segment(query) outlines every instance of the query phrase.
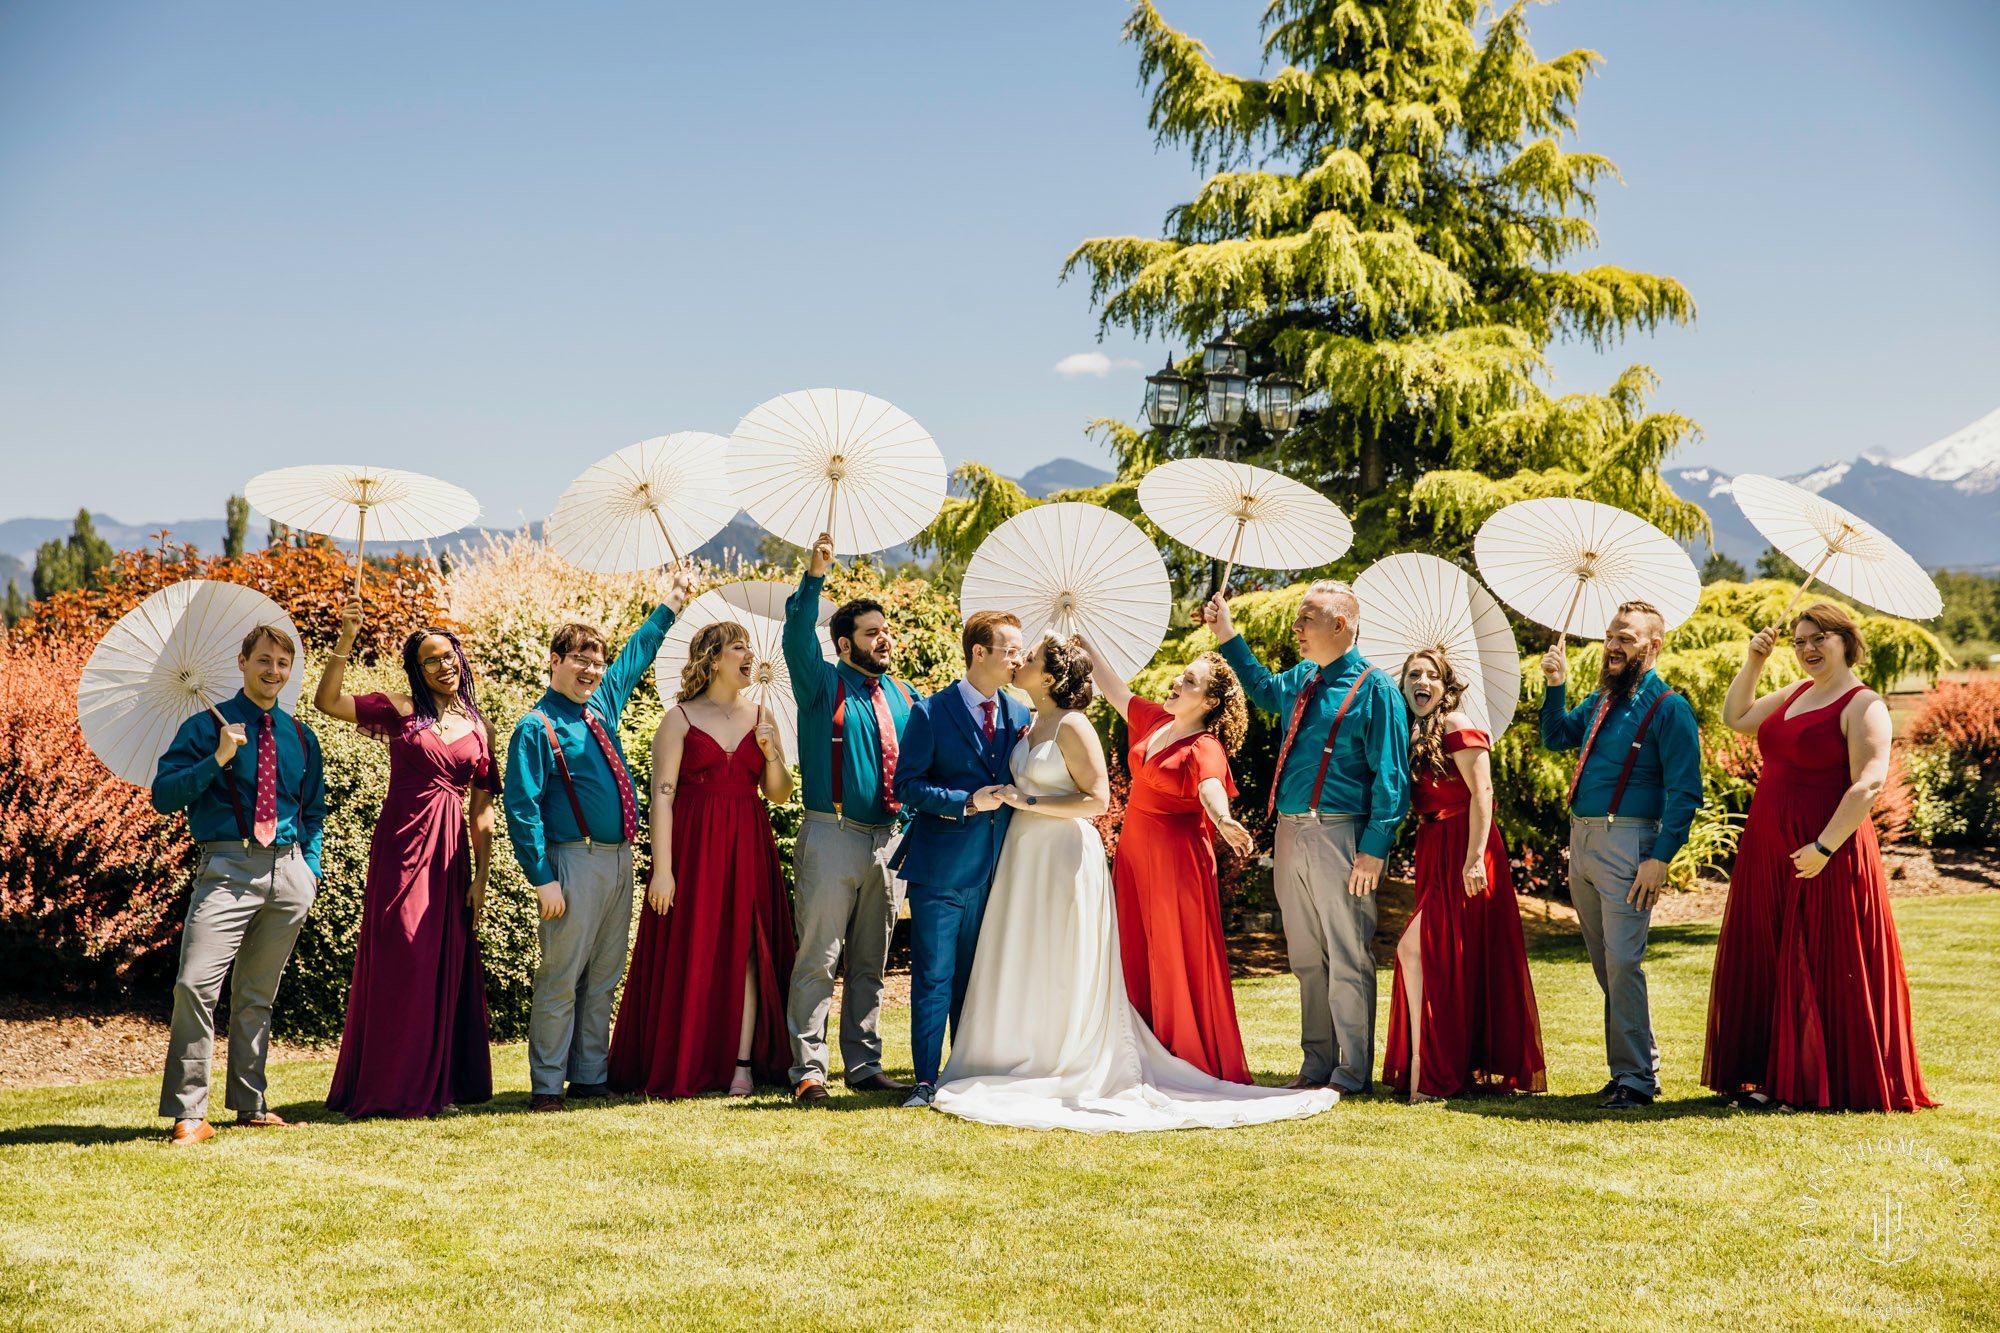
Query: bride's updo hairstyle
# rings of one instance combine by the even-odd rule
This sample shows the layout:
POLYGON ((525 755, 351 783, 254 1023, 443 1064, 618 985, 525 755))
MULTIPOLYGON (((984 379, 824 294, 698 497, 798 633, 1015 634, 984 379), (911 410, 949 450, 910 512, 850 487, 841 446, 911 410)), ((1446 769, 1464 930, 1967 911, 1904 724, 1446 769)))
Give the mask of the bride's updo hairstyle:
POLYGON ((1092 674, 1093 664, 1089 656, 1080 645, 1061 643, 1052 636, 1045 638, 1042 647, 1044 669, 1051 678, 1049 693, 1052 700, 1059 708, 1079 710, 1087 708, 1095 696, 1092 674))

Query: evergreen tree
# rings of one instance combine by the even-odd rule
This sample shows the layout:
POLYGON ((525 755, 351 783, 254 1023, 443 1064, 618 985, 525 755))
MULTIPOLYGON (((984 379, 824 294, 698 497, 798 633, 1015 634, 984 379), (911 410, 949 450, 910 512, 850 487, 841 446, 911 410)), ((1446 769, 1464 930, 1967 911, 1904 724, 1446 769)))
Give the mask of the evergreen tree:
MULTIPOLYGON (((1266 58, 1284 65, 1266 80, 1226 74, 1212 66, 1201 43, 1169 26, 1149 0, 1137 0, 1125 28, 1152 94, 1150 122, 1159 143, 1189 149, 1199 170, 1216 169, 1193 200, 1169 210, 1163 236, 1090 239, 1071 253, 1063 273, 1087 275, 1102 325, 1197 345, 1228 330, 1249 349, 1252 378, 1280 370, 1303 379, 1310 397, 1298 428, 1280 442, 1249 428, 1242 455, 1318 486, 1357 519, 1356 559, 1414 546, 1459 553, 1479 523, 1500 505, 1531 496, 1575 495, 1625 506, 1683 539, 1708 536, 1707 516, 1671 493, 1658 474, 1662 459, 1699 429, 1685 417, 1646 411, 1653 372, 1633 364, 1604 393, 1555 397, 1546 390, 1548 346, 1564 338, 1606 347, 1630 332, 1693 321, 1694 300, 1675 280, 1608 266, 1566 271, 1560 262, 1595 243, 1594 189, 1617 173, 1606 157, 1564 149, 1583 81, 1600 57, 1584 50, 1540 62, 1530 48, 1521 3, 1489 17, 1481 0, 1270 0, 1263 19, 1266 58)), ((1122 478, 1100 498, 1130 512, 1130 487, 1157 460, 1208 451, 1199 405, 1176 431, 1142 432, 1104 421, 1122 478)), ((1200 397, 1197 356, 1180 365, 1200 397)))
POLYGON ((1807 576, 1804 569, 1775 547, 1767 547, 1757 559, 1756 566, 1758 578, 1783 580, 1803 585, 1807 576))
POLYGON ((239 495, 230 495, 226 503, 227 528, 224 543, 224 555, 232 560, 238 558, 243 554, 247 533, 250 509, 246 497, 239 495))
POLYGON ((17 579, 9 577, 4 607, 0 607, 0 616, 6 627, 11 628, 26 616, 28 609, 27 601, 22 597, 17 579))
POLYGON ((1748 579, 1744 566, 1738 561, 1720 551, 1712 551, 1701 570, 1700 577, 1703 585, 1721 582, 1744 582, 1748 579))
POLYGON ((45 598, 57 592, 81 589, 90 586, 97 573, 111 564, 115 554, 108 542, 97 535, 88 509, 80 509, 73 523, 73 530, 69 537, 44 543, 39 547, 32 581, 36 600, 45 598))

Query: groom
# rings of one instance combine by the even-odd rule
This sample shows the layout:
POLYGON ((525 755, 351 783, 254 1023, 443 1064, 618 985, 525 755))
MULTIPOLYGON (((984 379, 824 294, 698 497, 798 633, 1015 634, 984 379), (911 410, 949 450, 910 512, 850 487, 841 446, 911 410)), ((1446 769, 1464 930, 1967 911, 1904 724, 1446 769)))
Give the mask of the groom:
POLYGON ((912 1047, 917 1084, 905 1107, 929 1107, 936 1092, 947 1016, 955 1034, 990 888, 1011 813, 998 794, 1010 782, 1009 760, 1014 744, 1031 723, 1031 712, 1002 691, 1023 659, 1020 621, 1010 613, 983 611, 968 617, 962 633, 966 672, 954 685, 918 703, 911 711, 896 771, 896 797, 915 817, 891 863, 909 885, 912 949, 912 1047))

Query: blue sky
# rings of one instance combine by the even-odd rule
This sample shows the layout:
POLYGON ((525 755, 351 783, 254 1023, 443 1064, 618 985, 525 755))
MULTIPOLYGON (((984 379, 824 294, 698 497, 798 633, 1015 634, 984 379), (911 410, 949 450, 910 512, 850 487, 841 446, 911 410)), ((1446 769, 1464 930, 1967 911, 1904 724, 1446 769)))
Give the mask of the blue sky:
MULTIPOLYGON (((493 523, 540 516, 580 468, 632 440, 681 428, 725 432, 759 399, 798 387, 855 386, 894 400, 931 429, 949 459, 978 458, 1014 473, 1053 457, 1101 458, 1080 432, 1092 415, 1136 415, 1141 381, 1165 349, 1097 335, 1084 288, 1056 281, 1063 256, 1090 235, 1149 233, 1198 180, 1184 156, 1154 150, 1116 0, 820 5, 275 5, 105 2, 0 5, 0 518, 98 508, 130 523, 208 516, 255 471, 306 461, 376 462, 434 472, 472 488, 493 523), (1063 358, 1095 351, 1113 363, 1104 376, 1056 374, 1063 358)), ((1572 0, 1531 15, 1541 53, 1589 45, 1607 58, 1583 100, 1581 145, 1613 156, 1626 178, 1602 199, 1603 260, 1679 276, 1701 303, 1698 327, 1556 358, 1562 389, 1596 388, 1628 360, 1650 361, 1664 379, 1655 405, 1693 415, 1707 432, 1682 460, 1785 473, 1866 450, 1907 453, 2000 406, 2000 6, 1973 0, 1885 5, 1848 0, 1572 0)), ((1162 0, 1231 69, 1257 68, 1256 3, 1162 0)))

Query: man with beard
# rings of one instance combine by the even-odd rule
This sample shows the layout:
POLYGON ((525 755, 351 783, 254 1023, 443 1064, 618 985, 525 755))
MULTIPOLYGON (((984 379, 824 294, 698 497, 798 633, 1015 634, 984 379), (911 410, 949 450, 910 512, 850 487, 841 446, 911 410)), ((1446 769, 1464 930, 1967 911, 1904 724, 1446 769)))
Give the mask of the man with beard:
POLYGON ((893 791, 899 743, 916 697, 910 686, 887 676, 895 643, 881 603, 865 598, 850 600, 835 612, 828 626, 838 660, 830 665, 821 654, 816 624, 820 592, 835 553, 830 533, 816 538, 799 589, 788 601, 782 642, 798 713, 799 759, 804 819, 794 854, 796 959, 789 986, 787 1019, 795 1063, 789 1074, 796 1100, 804 1105, 826 1100, 829 1071, 827 1028, 835 976, 845 954, 841 1033, 845 1081, 854 1090, 898 1092, 908 1087, 883 1073, 879 1023, 883 975, 900 903, 886 860, 900 809, 893 791))
POLYGON ((1693 816, 1703 799, 1698 726, 1691 704, 1668 688, 1652 669, 1663 642, 1664 618, 1649 602, 1622 603, 1606 631, 1598 687, 1573 710, 1566 710, 1567 662, 1560 643, 1551 647, 1541 663, 1547 686, 1539 713, 1543 745, 1553 750, 1582 749, 1570 786, 1570 893, 1605 1002, 1605 1035, 1610 1079, 1602 1090, 1601 1108, 1626 1109, 1650 1104, 1658 1093, 1658 1052, 1651 1025, 1643 960, 1652 909, 1674 856, 1686 841, 1693 816))

